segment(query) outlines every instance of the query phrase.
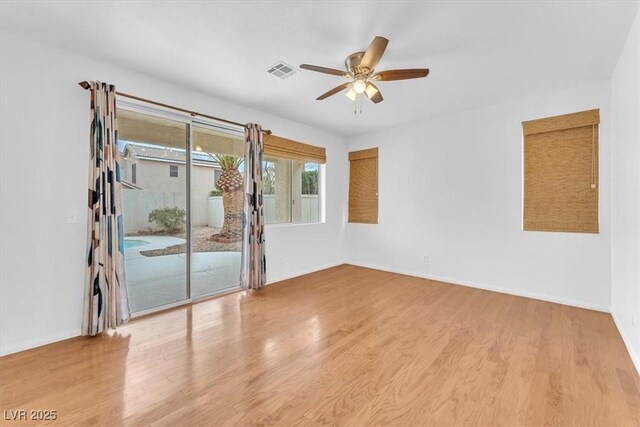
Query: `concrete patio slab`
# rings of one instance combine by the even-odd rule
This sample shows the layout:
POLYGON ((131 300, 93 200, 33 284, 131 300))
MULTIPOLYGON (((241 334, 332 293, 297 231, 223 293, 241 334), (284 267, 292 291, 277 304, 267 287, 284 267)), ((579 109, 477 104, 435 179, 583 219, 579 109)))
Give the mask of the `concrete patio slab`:
MULTIPOLYGON (((186 254, 182 254, 148 257, 141 255, 141 251, 160 249, 185 242, 184 239, 168 236, 137 236, 124 239, 131 245, 136 245, 125 249, 125 267, 127 278, 131 311, 136 312, 184 300, 187 298, 187 258, 186 254)), ((236 287, 239 283, 240 267, 240 252, 213 252, 209 253, 193 253, 192 258, 191 285, 193 299, 236 287)))

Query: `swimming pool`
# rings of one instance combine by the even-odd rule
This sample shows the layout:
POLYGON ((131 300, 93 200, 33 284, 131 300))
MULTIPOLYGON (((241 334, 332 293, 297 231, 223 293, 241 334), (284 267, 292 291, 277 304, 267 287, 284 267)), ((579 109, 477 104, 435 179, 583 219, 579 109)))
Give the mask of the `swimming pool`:
POLYGON ((125 239, 124 242, 124 248, 127 249, 148 245, 150 243, 148 242, 143 240, 135 239, 125 239))

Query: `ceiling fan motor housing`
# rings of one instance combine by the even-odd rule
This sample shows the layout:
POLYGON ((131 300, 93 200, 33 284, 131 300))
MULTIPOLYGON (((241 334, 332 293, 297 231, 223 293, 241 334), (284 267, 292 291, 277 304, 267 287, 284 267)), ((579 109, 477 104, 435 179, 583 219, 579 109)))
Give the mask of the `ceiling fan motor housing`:
POLYGON ((366 52, 357 52, 350 55, 345 59, 345 63, 346 69, 354 75, 363 74, 368 74, 371 70, 365 67, 361 67, 360 65, 365 53, 366 52))

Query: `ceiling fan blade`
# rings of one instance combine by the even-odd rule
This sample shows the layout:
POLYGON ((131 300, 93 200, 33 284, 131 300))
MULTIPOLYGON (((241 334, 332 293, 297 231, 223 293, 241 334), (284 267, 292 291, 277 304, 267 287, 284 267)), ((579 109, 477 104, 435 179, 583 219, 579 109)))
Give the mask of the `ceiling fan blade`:
POLYGON ((323 94, 316 98, 316 100, 322 100, 335 94, 349 87, 350 83, 346 82, 338 86, 323 94))
POLYGON ((429 69, 403 69, 399 70, 393 70, 381 71, 370 78, 379 81, 387 81, 402 80, 420 78, 426 77, 429 73, 429 69))
POLYGON ((348 76, 347 72, 335 69, 324 67, 307 64, 303 64, 299 66, 302 69, 328 74, 339 76, 348 76))
POLYGON ((373 70, 379 62, 386 48, 389 41, 385 38, 380 36, 376 36, 371 43, 367 49, 361 61, 360 66, 368 68, 369 70, 373 70))
POLYGON ((373 102, 377 104, 378 103, 384 100, 381 93, 377 87, 372 83, 368 81, 365 91, 366 96, 373 102))

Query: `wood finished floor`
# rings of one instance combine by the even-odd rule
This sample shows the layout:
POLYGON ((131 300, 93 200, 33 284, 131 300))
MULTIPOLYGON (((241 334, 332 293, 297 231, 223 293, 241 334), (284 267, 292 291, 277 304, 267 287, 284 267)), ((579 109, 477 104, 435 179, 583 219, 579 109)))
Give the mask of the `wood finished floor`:
POLYGON ((640 381, 609 314, 362 268, 344 265, 276 284, 251 295, 238 293, 134 321, 108 337, 75 339, 0 358, 1 409, 57 409, 59 425, 387 425, 402 426, 425 425, 640 425, 640 381))

